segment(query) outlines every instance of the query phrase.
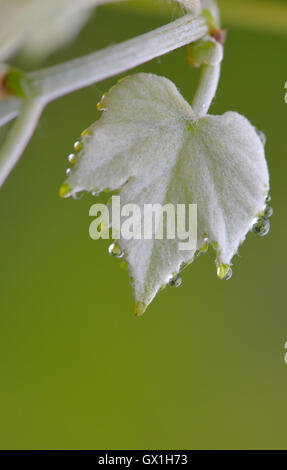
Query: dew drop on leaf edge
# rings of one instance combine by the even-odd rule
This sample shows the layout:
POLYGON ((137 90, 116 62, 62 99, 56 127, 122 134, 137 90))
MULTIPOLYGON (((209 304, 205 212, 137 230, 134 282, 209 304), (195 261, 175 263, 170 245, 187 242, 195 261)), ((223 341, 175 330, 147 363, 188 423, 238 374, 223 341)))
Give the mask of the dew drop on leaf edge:
POLYGON ((256 234, 262 237, 268 234, 270 230, 270 222, 268 219, 260 218, 257 223, 253 226, 252 231, 256 234))
POLYGON ((108 250, 109 254, 113 256, 118 258, 122 258, 124 255, 124 253, 119 246, 118 243, 113 243, 109 246, 108 250))
POLYGON ((83 143, 79 140, 74 143, 74 147, 75 151, 80 152, 78 151, 82 150, 83 146, 83 143))
POLYGON ((72 164, 74 164, 76 159, 76 155, 73 153, 72 153, 68 155, 68 161, 72 164))
POLYGON ((256 132, 261 141, 261 142, 263 145, 264 147, 266 144, 266 139, 267 141, 265 133, 263 131, 256 129, 256 132))
POLYGON ((264 218, 269 218, 273 215, 274 211, 272 207, 268 204, 267 204, 264 211, 264 218))
POLYGON ((172 287, 179 287, 182 283, 182 277, 178 274, 177 274, 172 277, 171 278, 169 281, 169 285, 172 287))
POLYGON ((217 276, 219 280, 229 280, 232 276, 233 273, 231 267, 227 264, 221 264, 217 269, 217 276))

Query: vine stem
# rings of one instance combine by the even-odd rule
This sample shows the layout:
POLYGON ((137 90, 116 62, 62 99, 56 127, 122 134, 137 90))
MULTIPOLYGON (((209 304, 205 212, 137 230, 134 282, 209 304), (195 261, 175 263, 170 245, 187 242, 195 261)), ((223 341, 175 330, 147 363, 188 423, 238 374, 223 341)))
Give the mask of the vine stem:
POLYGON ((19 116, 13 125, 0 151, 0 188, 3 183, 16 164, 30 139, 36 127, 44 106, 44 103, 40 100, 35 99, 31 101, 29 100, 24 102, 19 116))
POLYGON ((219 64, 213 66, 207 65, 202 66, 199 84, 191 104, 193 110, 198 119, 208 113, 208 111, 214 97, 216 93, 220 77, 221 63, 217 63, 219 64))
POLYGON ((0 103, 0 125, 3 125, 19 115, 0 151, 0 188, 19 159, 29 141, 32 136, 44 107, 53 100, 77 90, 128 70, 197 40, 207 34, 209 30, 205 16, 196 16, 189 14, 160 28, 124 42, 74 60, 49 68, 31 73, 27 75, 31 91, 23 101, 12 96, 0 103))
POLYGON ((205 18, 200 16, 195 17, 191 15, 186 16, 153 31, 111 47, 64 64, 37 73, 31 74, 32 86, 39 90, 41 94, 48 102, 76 90, 100 81, 128 70, 153 59, 199 39, 208 32, 208 28, 205 18))
MULTIPOLYGON (((77 90, 86 87, 110 77, 119 74, 199 39, 209 32, 206 19, 202 16, 187 15, 179 19, 155 30, 118 44, 74 60, 39 71, 33 72, 27 75, 31 85, 35 92, 46 103, 77 90)), ((5 109, 1 110, 2 103, 0 103, 0 123, 6 123, 19 113, 21 102, 11 98, 5 102, 5 109)))

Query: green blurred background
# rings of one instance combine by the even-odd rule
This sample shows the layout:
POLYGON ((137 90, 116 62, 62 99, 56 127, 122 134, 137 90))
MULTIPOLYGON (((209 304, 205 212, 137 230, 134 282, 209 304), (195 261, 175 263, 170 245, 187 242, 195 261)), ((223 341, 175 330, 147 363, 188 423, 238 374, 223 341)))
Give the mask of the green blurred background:
MULTIPOLYGON (((263 239, 250 234, 234 261, 234 276, 229 282, 218 282, 212 252, 196 261, 185 273, 182 286, 177 289, 170 288, 159 294, 142 318, 134 319, 132 293, 127 274, 119 268, 119 261, 107 255, 107 241, 92 241, 88 234, 90 206, 95 199, 86 195, 79 201, 59 199, 57 190, 65 178, 66 158, 80 132, 98 117, 96 104, 103 92, 116 82, 116 77, 51 103, 44 113, 37 131, 19 164, 0 192, 1 232, 0 311, 0 448, 8 449, 287 449, 287 368, 284 345, 287 340, 286 283, 286 127, 287 105, 284 101, 284 85, 287 80, 286 39, 283 29, 256 27, 256 17, 247 27, 227 16, 225 24, 229 29, 220 86, 212 108, 213 113, 235 110, 245 115, 268 136, 266 148, 271 175, 273 215, 270 234, 263 239)), ((160 26, 172 17, 155 2, 152 10, 124 6, 100 7, 74 44, 51 57, 44 65, 56 63, 120 41, 160 26)), ((197 72, 189 69, 184 48, 135 69, 166 76, 175 82, 187 100, 191 101, 198 76, 197 72)), ((286 2, 282 2, 282 10, 287 26, 286 2)))

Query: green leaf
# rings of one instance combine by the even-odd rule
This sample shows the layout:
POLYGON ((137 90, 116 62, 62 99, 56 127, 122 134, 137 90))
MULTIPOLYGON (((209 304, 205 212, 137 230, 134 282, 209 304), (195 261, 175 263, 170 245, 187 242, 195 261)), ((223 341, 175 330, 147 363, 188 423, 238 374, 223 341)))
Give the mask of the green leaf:
POLYGON ((216 251, 216 261, 220 278, 224 278, 233 257, 241 243, 265 207, 265 199, 269 189, 269 178, 263 145, 255 129, 246 118, 234 112, 228 112, 221 116, 207 115, 199 119, 170 80, 150 74, 140 74, 128 77, 112 88, 98 106, 103 112, 101 118, 84 133, 81 142, 77 143, 78 152, 75 164, 64 186, 62 196, 67 197, 85 190, 90 192, 119 189, 121 204, 136 203, 142 208, 144 204, 197 204, 198 220, 196 250, 179 251, 179 240, 119 240, 120 248, 124 251, 133 283, 137 313, 142 313, 162 286, 167 284, 172 276, 179 272, 184 264, 192 262, 197 254, 206 250, 207 239, 216 251))

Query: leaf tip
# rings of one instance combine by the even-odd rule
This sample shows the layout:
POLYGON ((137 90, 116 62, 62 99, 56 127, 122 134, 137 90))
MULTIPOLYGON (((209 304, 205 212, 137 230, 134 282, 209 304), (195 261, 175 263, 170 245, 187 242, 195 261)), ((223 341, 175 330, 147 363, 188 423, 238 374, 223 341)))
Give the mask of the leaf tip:
POLYGON ((144 313, 146 310, 148 305, 144 304, 143 302, 137 301, 136 301, 134 305, 134 313, 136 317, 141 317, 144 313))
POLYGON ((70 186, 66 183, 65 183, 60 187, 59 192, 59 196, 62 198, 64 198, 68 197, 68 196, 71 191, 71 190, 70 186))

